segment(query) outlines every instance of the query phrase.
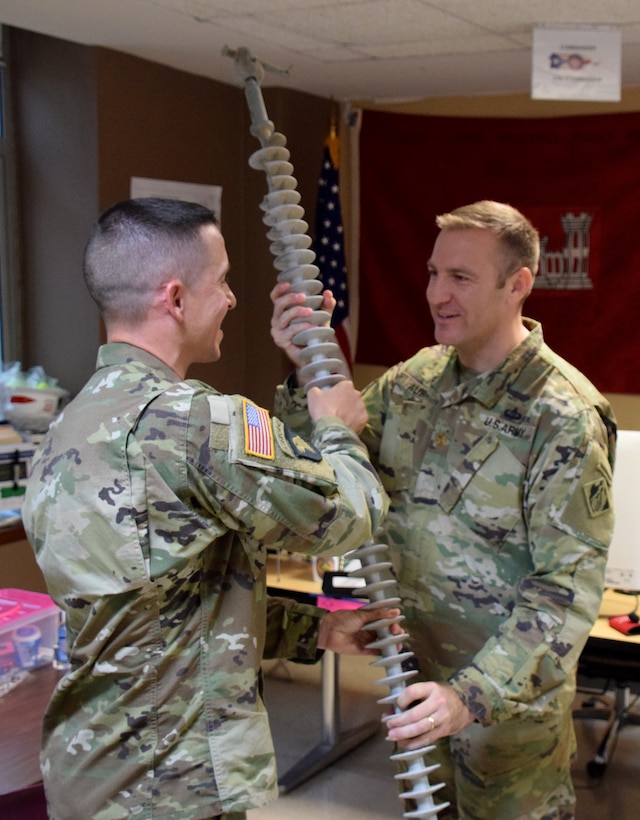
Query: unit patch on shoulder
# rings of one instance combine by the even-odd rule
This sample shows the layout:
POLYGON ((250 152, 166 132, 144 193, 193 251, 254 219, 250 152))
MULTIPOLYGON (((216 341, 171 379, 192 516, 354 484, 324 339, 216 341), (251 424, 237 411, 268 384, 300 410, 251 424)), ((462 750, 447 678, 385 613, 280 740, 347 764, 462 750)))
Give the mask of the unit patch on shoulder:
POLYGON ((245 454, 272 460, 275 457, 273 435, 270 418, 267 411, 243 398, 243 416, 245 439, 245 454))
POLYGON ((611 501, 608 481, 603 477, 587 483, 583 486, 587 507, 592 518, 596 517, 610 510, 611 508, 611 501))
POLYGON ((286 437, 295 458, 296 457, 303 458, 318 462, 322 460, 322 455, 318 449, 309 441, 286 426, 284 428, 286 437))

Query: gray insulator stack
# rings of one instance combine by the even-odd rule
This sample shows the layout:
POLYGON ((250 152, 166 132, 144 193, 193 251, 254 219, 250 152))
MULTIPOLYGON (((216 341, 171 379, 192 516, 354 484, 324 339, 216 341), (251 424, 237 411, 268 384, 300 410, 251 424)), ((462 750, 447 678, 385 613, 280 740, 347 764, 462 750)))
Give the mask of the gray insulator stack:
POLYGON ((304 208, 299 204, 300 198, 284 135, 274 131, 265 139, 266 145, 252 154, 249 161, 250 167, 265 172, 269 191, 260 206, 264 213, 263 222, 270 228, 267 232, 278 280, 290 283, 292 291, 306 294, 305 306, 313 309, 313 313, 303 321, 315 326, 301 331, 294 338, 294 342, 303 348, 304 364, 301 371, 308 389, 313 386, 323 388, 332 386, 346 377, 343 363, 333 329, 329 327, 330 315, 321 309, 323 288, 308 232, 308 224, 304 219, 304 208))
MULTIPOLYGON (((268 191, 261 204, 278 280, 290 282, 292 291, 306 294, 305 305, 314 312, 302 321, 313 326, 299 332, 293 341, 302 348, 303 365, 302 370, 306 391, 314 386, 327 388, 348 377, 333 330, 329 325, 331 316, 321 309, 323 288, 302 207, 285 136, 275 130, 274 124, 268 118, 260 86, 265 70, 279 70, 262 64, 245 48, 233 50, 225 48, 224 52, 234 59, 236 81, 244 86, 251 119, 251 133, 259 140, 261 147, 250 156, 249 166, 266 174, 268 191)), ((413 652, 397 649, 409 635, 392 633, 391 626, 402 621, 402 615, 392 619, 383 618, 367 625, 367 629, 376 631, 377 639, 369 646, 380 650, 380 657, 371 665, 384 667, 385 676, 376 682, 390 685, 390 695, 380 699, 380 703, 391 704, 398 713, 397 700, 407 681, 417 672, 403 669, 403 662, 413 657, 413 652)), ((436 816, 448 803, 436 805, 432 795, 445 784, 429 785, 429 775, 438 765, 427 766, 422 757, 435 747, 429 746, 414 751, 397 753, 390 757, 404 768, 395 778, 409 786, 399 797, 411 801, 414 807, 402 815, 407 818, 427 818, 436 816)), ((358 560, 362 566, 351 575, 365 579, 365 585, 357 593, 369 600, 368 608, 398 607, 400 600, 395 594, 396 581, 391 574, 385 545, 369 542, 350 554, 350 558, 358 560)))

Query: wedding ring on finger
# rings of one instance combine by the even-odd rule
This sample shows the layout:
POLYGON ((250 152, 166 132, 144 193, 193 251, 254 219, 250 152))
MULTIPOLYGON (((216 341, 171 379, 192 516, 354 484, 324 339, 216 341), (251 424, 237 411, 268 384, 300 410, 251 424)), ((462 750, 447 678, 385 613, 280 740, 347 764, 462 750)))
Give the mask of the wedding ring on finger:
POLYGON ((434 718, 430 715, 427 719, 429 722, 429 731, 433 731, 436 727, 436 723, 434 718))

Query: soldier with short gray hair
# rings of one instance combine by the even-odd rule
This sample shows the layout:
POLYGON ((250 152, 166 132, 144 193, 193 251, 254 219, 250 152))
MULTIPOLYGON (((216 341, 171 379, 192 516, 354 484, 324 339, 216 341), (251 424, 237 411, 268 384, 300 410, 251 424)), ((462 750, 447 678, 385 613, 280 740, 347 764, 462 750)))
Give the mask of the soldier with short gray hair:
POLYGON ((44 720, 41 765, 51 820, 100 820, 168 818, 175 820, 236 819, 277 796, 275 757, 258 674, 264 656, 315 662, 323 651, 363 653, 376 634, 365 626, 381 612, 347 611, 332 613, 286 599, 267 598, 266 549, 277 548, 312 555, 340 555, 371 538, 387 508, 387 499, 358 434, 367 419, 364 404, 351 382, 345 381, 326 391, 310 390, 309 408, 315 424, 305 439, 244 396, 221 394, 208 385, 185 377, 193 362, 214 362, 220 357, 223 318, 237 303, 227 279, 229 260, 212 212, 197 204, 157 199, 119 202, 99 217, 85 253, 85 280, 106 324, 107 342, 99 351, 96 372, 51 427, 34 459, 23 508, 24 525, 52 597, 66 615, 71 668, 57 685, 44 720))
MULTIPOLYGON (((378 537, 387 543, 398 580, 406 626, 421 672, 420 682, 409 684, 397 701, 405 711, 388 719, 389 738, 410 749, 437 743, 433 757, 442 764, 432 777, 445 783, 435 802, 451 802, 450 810, 438 816, 482 820, 567 820, 574 816, 575 797, 570 768, 575 746, 572 713, 578 660, 599 611, 607 552, 613 526, 611 487, 616 425, 609 403, 584 376, 545 345, 539 323, 522 317, 522 305, 530 292, 539 261, 539 237, 534 227, 518 210, 504 203, 480 201, 438 217, 439 231, 428 266, 427 298, 438 344, 421 350, 374 381, 363 392, 369 420, 361 436, 390 496, 390 510, 378 537)), ((292 321, 309 315, 298 296, 279 283, 274 289, 273 337, 298 366, 292 321)), ((291 380, 278 391, 278 412, 298 429, 305 429, 306 409, 303 392, 291 380)), ((324 308, 332 310, 332 299, 327 291, 324 308)))

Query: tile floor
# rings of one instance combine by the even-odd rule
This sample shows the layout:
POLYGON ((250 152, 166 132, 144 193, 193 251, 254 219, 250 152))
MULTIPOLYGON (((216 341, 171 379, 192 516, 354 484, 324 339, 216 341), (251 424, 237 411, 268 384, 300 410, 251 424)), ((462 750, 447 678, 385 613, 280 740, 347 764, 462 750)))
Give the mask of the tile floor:
MULTIPOLYGON (((389 759, 390 747, 381 727, 367 740, 329 767, 282 795, 271 805, 248 813, 249 820, 390 820, 402 817, 402 804, 397 796, 393 762, 389 759)), ((600 742, 604 721, 590 719, 576 721, 580 755, 573 771, 578 798, 576 820, 634 820, 640 816, 640 726, 626 726, 621 732, 615 752, 604 776, 597 779, 589 777, 586 768, 600 742)), ((285 775, 295 763, 312 749, 323 737, 321 682, 321 667, 269 662, 266 666, 265 697, 270 714, 280 775, 285 775)), ((340 694, 340 730, 344 732, 372 721, 378 721, 383 708, 376 700, 389 692, 375 681, 382 673, 370 665, 370 658, 340 657, 339 662, 340 694)))

